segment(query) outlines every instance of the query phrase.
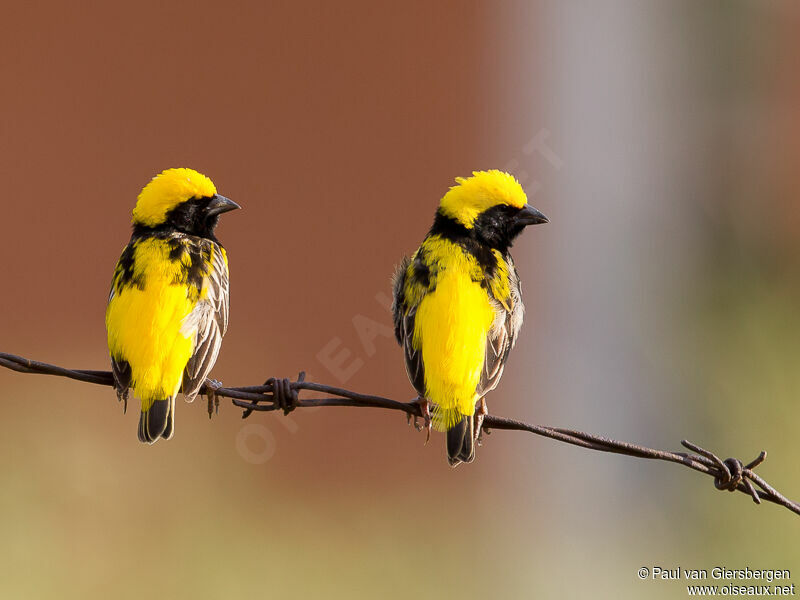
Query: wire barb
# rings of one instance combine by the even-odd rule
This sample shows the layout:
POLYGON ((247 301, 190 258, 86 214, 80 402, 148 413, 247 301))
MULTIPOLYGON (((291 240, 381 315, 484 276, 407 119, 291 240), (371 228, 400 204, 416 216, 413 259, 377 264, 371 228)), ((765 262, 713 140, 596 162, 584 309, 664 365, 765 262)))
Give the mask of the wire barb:
POLYGON ((298 385, 304 382, 306 373, 301 371, 296 382, 292 382, 287 378, 279 379, 272 377, 266 380, 263 385, 236 389, 254 393, 260 395, 246 398, 231 396, 234 405, 243 409, 242 419, 246 419, 255 411, 263 411, 282 410, 285 416, 299 406, 298 385), (262 401, 272 402, 271 406, 258 404, 262 401))
MULTIPOLYGON (((587 449, 679 464, 712 477, 716 488, 721 490, 738 491, 749 495, 757 505, 765 500, 782 506, 800 516, 800 505, 779 493, 753 470, 767 458, 764 450, 755 459, 746 465, 736 458, 721 459, 713 453, 684 439, 680 443, 694 454, 659 450, 574 430, 536 425, 497 416, 485 415, 482 429, 524 431, 587 449)), ((298 408, 342 406, 364 408, 379 408, 404 412, 410 418, 424 417, 418 398, 405 402, 364 394, 313 382, 305 381, 305 373, 301 372, 296 380, 270 378, 263 385, 228 388, 217 385, 208 379, 199 392, 203 394, 230 398, 233 404, 243 410, 242 418, 247 418, 254 412, 267 412, 281 410, 285 415, 298 408), (327 394, 320 398, 300 399, 299 395, 302 390, 327 394)), ((0 366, 22 373, 55 375, 84 382, 114 387, 111 371, 73 370, 0 352, 0 366)))
POLYGON ((682 440, 682 445, 713 462, 717 469, 714 478, 715 487, 720 490, 737 491, 746 491, 757 505, 761 503, 761 497, 752 482, 754 474, 752 470, 766 459, 766 452, 762 451, 756 458, 745 466, 742 461, 736 458, 728 458, 723 461, 716 455, 686 440, 682 440))

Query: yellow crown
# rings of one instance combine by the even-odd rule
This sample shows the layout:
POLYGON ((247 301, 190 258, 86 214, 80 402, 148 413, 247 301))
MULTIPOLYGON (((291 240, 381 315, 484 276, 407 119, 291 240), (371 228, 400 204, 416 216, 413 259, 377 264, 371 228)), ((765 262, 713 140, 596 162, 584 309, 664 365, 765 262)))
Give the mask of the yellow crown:
POLYGON ((478 215, 488 209, 498 205, 507 205, 517 208, 523 208, 527 202, 526 193, 513 175, 497 170, 473 172, 472 177, 466 178, 456 177, 456 185, 451 187, 440 201, 440 209, 445 215, 455 219, 468 228, 472 228, 478 215))
POLYGON ((216 189, 212 181, 204 175, 194 170, 187 168, 176 168, 166 170, 156 176, 146 185, 138 196, 136 205, 133 211, 133 223, 152 227, 164 223, 167 213, 185 201, 196 198, 211 197, 216 194, 216 189))

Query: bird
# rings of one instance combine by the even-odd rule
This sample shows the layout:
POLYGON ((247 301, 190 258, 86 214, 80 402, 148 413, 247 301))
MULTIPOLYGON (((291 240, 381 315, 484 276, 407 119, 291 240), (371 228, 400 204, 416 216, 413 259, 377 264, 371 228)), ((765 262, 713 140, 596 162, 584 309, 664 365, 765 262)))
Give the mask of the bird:
POLYGON ((513 347, 522 324, 524 311, 520 280, 509 250, 517 236, 529 225, 549 222, 547 217, 529 204, 523 188, 513 175, 499 170, 474 171, 471 177, 458 177, 440 201, 432 226, 420 246, 411 257, 404 257, 394 274, 392 307, 395 335, 404 352, 406 372, 418 395, 417 399, 430 436, 431 422, 438 431, 445 431, 448 462, 453 467, 473 461, 483 419, 487 412, 485 396, 499 384, 509 352, 513 347))
MULTIPOLYGON (((151 179, 140 192, 132 214, 132 236, 122 252, 114 272, 105 317, 114 384, 117 395, 126 408, 129 389, 141 400, 138 439, 147 444, 172 437, 175 429, 175 399, 180 391, 189 403, 197 396, 216 361, 228 325, 229 305, 229 271, 226 251, 214 235, 221 214, 241 208, 237 203, 217 193, 216 187, 208 177, 190 168, 166 169, 151 179)), ((211 413, 212 392, 209 396, 209 417, 211 413)))

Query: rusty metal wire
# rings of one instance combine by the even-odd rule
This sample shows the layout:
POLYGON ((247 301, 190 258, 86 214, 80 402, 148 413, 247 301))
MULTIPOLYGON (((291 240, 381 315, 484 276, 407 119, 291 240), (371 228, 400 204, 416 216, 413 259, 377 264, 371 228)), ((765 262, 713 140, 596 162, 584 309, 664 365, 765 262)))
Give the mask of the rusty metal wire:
MULTIPOLYGON (((747 494, 758 504, 763 500, 783 506, 800 516, 800 505, 782 495, 753 470, 766 459, 766 452, 761 452, 759 456, 747 464, 735 458, 721 459, 716 455, 684 439, 681 444, 693 453, 663 451, 570 429, 542 426, 488 414, 483 421, 484 430, 510 430, 523 431, 592 450, 676 463, 713 477, 715 487, 720 490, 737 491, 747 494)), ((282 411, 285 415, 297 408, 342 406, 346 407, 377 408, 400 411, 415 420, 422 417, 420 405, 416 399, 404 402, 307 381, 303 372, 295 380, 270 378, 263 385, 238 387, 203 386, 200 393, 212 392, 214 396, 230 398, 235 406, 243 409, 242 418, 247 418, 254 412, 282 411), (300 391, 323 393, 329 397, 299 399, 300 391)), ((0 366, 22 373, 53 375, 105 386, 114 386, 111 371, 73 370, 0 352, 0 366)))

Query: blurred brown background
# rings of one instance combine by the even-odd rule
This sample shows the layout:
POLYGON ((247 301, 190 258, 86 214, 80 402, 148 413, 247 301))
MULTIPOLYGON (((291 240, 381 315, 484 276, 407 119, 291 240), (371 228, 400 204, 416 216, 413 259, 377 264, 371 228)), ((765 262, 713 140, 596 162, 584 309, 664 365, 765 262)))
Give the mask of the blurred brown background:
MULTIPOLYGON (((103 316, 112 269, 129 235, 130 212, 141 187, 162 168, 187 165, 205 173, 245 210, 225 216, 218 232, 231 260, 232 318, 214 376, 233 386, 307 370, 311 379, 402 399, 412 396, 385 304, 393 265, 423 239, 438 200, 456 176, 487 167, 513 170, 552 224, 529 231, 514 248, 526 292, 527 320, 501 386, 488 400, 492 412, 673 449, 682 437, 749 461, 763 448, 771 453, 760 473, 790 497, 799 498, 800 280, 797 164, 800 151, 799 13, 794 2, 551 2, 342 3, 158 3, 70 5, 31 2, 5 6, 0 31, 0 129, 6 257, 0 264, 0 350, 79 368, 108 368, 103 316)), ((639 566, 800 569, 797 517, 784 510, 714 491, 711 481, 674 466, 590 453, 517 432, 489 436, 474 464, 450 470, 439 434, 427 446, 398 413, 332 408, 242 419, 225 403, 211 422, 202 402, 178 407, 176 438, 147 448, 136 441, 136 408, 123 416, 111 390, 53 378, 25 376, 2 370, 0 376, 5 428, 0 440, 0 594, 4 597, 234 597, 278 593, 296 597, 642 597, 684 597, 681 584, 637 580, 639 566)))

